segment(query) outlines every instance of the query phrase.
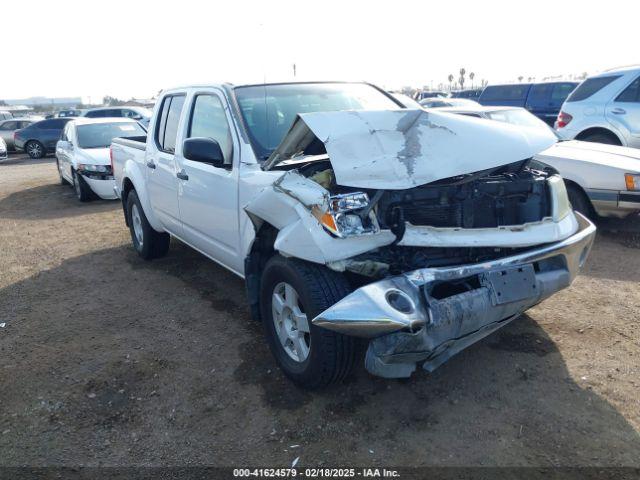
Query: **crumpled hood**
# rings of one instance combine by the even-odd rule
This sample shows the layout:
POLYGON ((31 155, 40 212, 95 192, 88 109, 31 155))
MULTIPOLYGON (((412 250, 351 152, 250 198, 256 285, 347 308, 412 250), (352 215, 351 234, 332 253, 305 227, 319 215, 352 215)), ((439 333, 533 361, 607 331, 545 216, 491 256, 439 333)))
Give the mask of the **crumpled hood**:
POLYGON ((81 163, 91 164, 96 165, 110 165, 110 159, 109 148, 97 148, 95 149, 79 149, 79 154, 77 157, 77 161, 81 163))
POLYGON ((514 126, 507 124, 440 112, 404 109, 406 110, 321 112, 301 114, 297 117, 287 135, 262 167, 267 170, 301 153, 316 137, 323 142, 332 165, 337 183, 344 186, 378 189, 406 189, 450 177, 497 167, 529 158, 553 145, 557 140, 551 131, 535 128, 514 126))

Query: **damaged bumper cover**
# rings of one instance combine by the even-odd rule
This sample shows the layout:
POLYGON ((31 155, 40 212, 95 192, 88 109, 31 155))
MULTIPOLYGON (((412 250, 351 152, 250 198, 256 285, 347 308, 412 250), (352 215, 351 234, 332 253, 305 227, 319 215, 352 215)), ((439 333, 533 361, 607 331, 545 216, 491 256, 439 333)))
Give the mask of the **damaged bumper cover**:
POLYGON ((460 351, 508 323, 528 309, 558 291, 569 286, 586 260, 595 236, 595 226, 587 219, 576 212, 579 227, 576 233, 562 241, 543 245, 515 255, 482 263, 444 268, 423 268, 361 287, 313 319, 315 325, 349 335, 371 339, 365 360, 366 368, 373 374, 388 378, 407 377, 415 370, 416 364, 423 362, 423 368, 432 371, 460 351))

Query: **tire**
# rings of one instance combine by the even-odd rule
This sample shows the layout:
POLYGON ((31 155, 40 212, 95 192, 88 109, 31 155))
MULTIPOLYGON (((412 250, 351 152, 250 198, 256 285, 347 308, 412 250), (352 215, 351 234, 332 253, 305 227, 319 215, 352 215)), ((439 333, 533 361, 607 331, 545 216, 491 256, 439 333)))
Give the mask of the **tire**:
POLYGON ((80 202, 87 202, 93 199, 93 193, 90 188, 86 183, 84 179, 74 170, 72 171, 73 181, 73 186, 76 197, 80 202))
POLYGON ((288 259, 276 254, 267 263, 263 271, 260 290, 260 311, 267 340, 271 350, 278 364, 286 376, 299 386, 309 389, 318 389, 343 380, 351 371, 357 358, 357 348, 356 339, 312 325, 311 319, 347 295, 350 291, 349 285, 343 276, 324 267, 293 259, 288 259), (278 314, 273 302, 277 294, 280 300, 282 315, 278 314), (299 349, 294 348, 294 341, 307 346, 305 357, 304 346, 299 349), (290 299, 287 286, 292 288, 297 295, 290 299), (306 325, 300 319, 301 315, 306 317, 306 325), (295 323, 295 327, 287 328, 291 323, 295 323))
POLYGON ((574 210, 580 213, 588 218, 594 218, 594 212, 591 204, 589 199, 581 189, 574 185, 567 185, 567 191, 569 200, 573 209, 574 210))
POLYGON ((604 133, 595 133, 587 135, 580 139, 581 140, 589 142, 599 143, 612 145, 616 145, 620 146, 622 144, 619 140, 615 135, 611 134, 604 133))
POLYGON ((69 182, 63 177, 60 168, 59 161, 56 157, 56 164, 57 170, 59 174, 60 184, 63 185, 69 185, 69 182))
POLYGON ((127 195, 126 210, 130 232, 134 248, 140 257, 146 260, 163 257, 168 251, 170 243, 170 235, 164 232, 158 232, 152 228, 147 219, 136 192, 133 190, 127 195))
POLYGON ((46 155, 46 151, 43 145, 38 141, 32 140, 25 143, 25 150, 31 159, 38 159, 42 158, 46 155))

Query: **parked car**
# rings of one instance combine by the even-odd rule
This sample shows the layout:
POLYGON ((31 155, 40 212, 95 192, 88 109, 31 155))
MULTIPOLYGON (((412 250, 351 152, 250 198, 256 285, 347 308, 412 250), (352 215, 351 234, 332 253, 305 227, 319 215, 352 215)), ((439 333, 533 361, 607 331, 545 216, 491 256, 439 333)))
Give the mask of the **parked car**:
POLYGON ((561 138, 569 140, 574 139, 636 148, 640 148, 640 66, 617 69, 591 76, 584 80, 565 101, 555 123, 555 127, 561 138))
MULTIPOLYGON (((621 218, 640 212, 640 151, 624 147, 598 144, 575 140, 573 141, 561 141, 546 150, 534 155, 534 159, 552 167, 559 172, 565 181, 570 201, 574 209, 586 216, 591 217, 595 214, 605 217, 616 217, 621 218)), ((479 106, 475 108, 461 108, 445 109, 449 112, 508 123, 526 128, 549 129, 547 125, 522 108, 488 107, 479 106)))
POLYGON ((82 202, 92 200, 96 196, 102 199, 115 199, 114 183, 109 150, 112 140, 117 137, 146 136, 146 131, 137 121, 126 119, 107 118, 103 119, 90 119, 80 118, 67 123, 56 146, 56 162, 61 184, 71 184, 78 199, 82 202))
POLYGON ((425 108, 432 108, 455 107, 462 107, 467 106, 471 107, 480 105, 477 102, 472 100, 461 98, 427 98, 429 99, 424 99, 419 102, 420 105, 425 108))
POLYGON ((549 125, 553 125, 564 101, 578 84, 577 82, 548 82, 544 83, 525 83, 487 86, 477 100, 481 105, 496 106, 512 106, 525 108, 549 125))
POLYGON ((477 100, 480 96, 483 90, 482 88, 478 89, 470 89, 466 90, 452 91, 449 96, 451 98, 464 98, 466 99, 477 100))
POLYGON ((104 107, 87 110, 83 115, 83 117, 92 118, 104 118, 108 117, 115 118, 120 117, 129 118, 140 122, 145 128, 148 127, 152 112, 151 110, 142 107, 126 106, 121 107, 104 107))
POLYGON ((0 120, 0 136, 5 142, 9 150, 15 150, 14 143, 14 131, 27 127, 36 121, 35 119, 27 118, 13 118, 6 120, 0 120))
POLYGON ((12 112, 0 110, 0 120, 4 120, 13 118, 12 112))
POLYGON ((344 378, 356 360, 356 337, 369 342, 364 365, 371 373, 385 377, 408 377, 419 364, 430 372, 462 349, 506 324, 532 306, 570 284, 588 254, 596 229, 586 218, 572 211, 560 176, 528 167, 528 159, 557 141, 551 130, 530 129, 421 109, 405 109, 382 89, 362 83, 306 83, 233 86, 228 84, 179 88, 163 91, 156 106, 146 141, 136 138, 116 138, 110 147, 116 184, 135 251, 146 260, 166 255, 172 235, 245 279, 251 312, 262 320, 270 347, 284 374, 303 387, 318 388, 344 378))
POLYGON ((65 125, 72 118, 55 118, 53 119, 47 119, 33 123, 26 127, 14 132, 14 145, 17 151, 25 151, 33 159, 43 158, 46 154, 55 152, 56 144, 60 137, 65 125))
POLYGON ((77 117, 81 116, 82 115, 82 111, 78 109, 68 109, 66 110, 61 110, 56 113, 56 118, 77 117))
POLYGON ((442 91, 421 91, 416 94, 415 99, 417 101, 427 98, 443 97, 447 97, 446 93, 442 91))
POLYGON ((4 140, 0 137, 0 160, 3 160, 8 158, 8 155, 7 146, 4 140))

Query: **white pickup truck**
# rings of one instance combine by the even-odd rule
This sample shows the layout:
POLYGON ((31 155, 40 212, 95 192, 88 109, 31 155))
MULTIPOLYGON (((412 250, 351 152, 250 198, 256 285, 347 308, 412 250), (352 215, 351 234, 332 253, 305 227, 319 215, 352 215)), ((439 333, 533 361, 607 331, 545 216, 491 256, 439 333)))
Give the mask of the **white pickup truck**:
POLYGON ((430 372, 462 349, 510 322, 532 306, 570 284, 587 258, 596 230, 587 219, 571 210, 563 181, 553 169, 533 170, 528 160, 557 141, 551 132, 420 109, 406 109, 386 92, 366 83, 297 83, 234 86, 229 84, 192 86, 164 91, 158 101, 146 137, 114 139, 111 150, 113 172, 135 249, 146 260, 166 255, 172 235, 245 279, 251 313, 262 320, 271 350, 285 374, 303 387, 318 388, 344 378, 357 360, 360 342, 368 342, 364 364, 371 373, 385 377, 408 377, 419 364, 430 372))

